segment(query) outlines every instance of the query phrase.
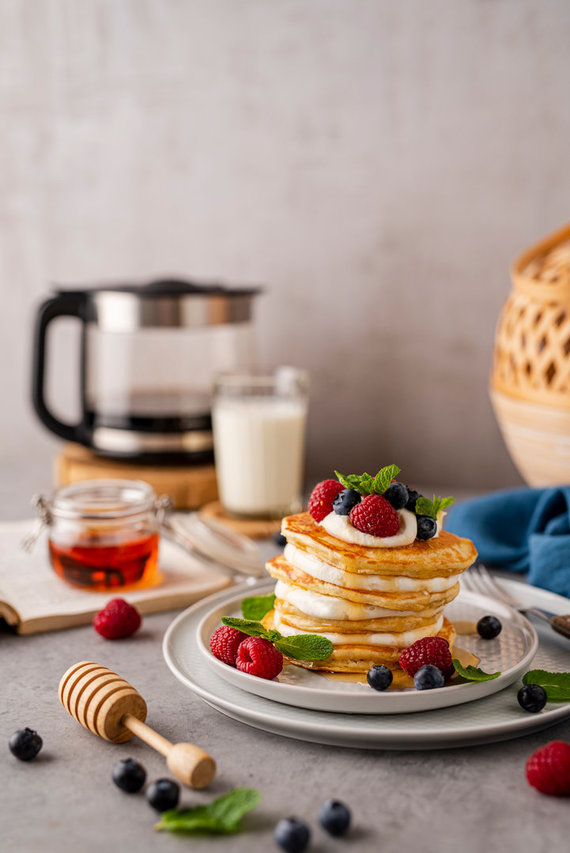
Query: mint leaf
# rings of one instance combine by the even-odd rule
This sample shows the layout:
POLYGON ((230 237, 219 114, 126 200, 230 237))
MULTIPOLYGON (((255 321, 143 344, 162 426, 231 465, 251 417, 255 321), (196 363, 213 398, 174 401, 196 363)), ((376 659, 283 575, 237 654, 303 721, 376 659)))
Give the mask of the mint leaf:
POLYGON ((390 465, 383 468, 379 471, 374 479, 374 488, 373 493, 383 495, 390 485, 392 480, 396 478, 401 469, 395 465, 390 465))
POLYGON ((262 637, 266 639, 270 639, 270 633, 278 633, 276 632, 270 632, 258 621, 247 620, 236 617, 223 617, 221 621, 225 625, 235 628, 250 636, 258 637, 262 637))
POLYGON ((432 501, 424 496, 420 496, 417 498, 415 511, 417 515, 425 515, 435 519, 437 519, 438 513, 446 508, 454 502, 454 498, 450 496, 449 497, 441 498, 434 495, 432 501))
POLYGON ((548 701, 570 701, 570 672, 550 672, 543 670, 531 670, 524 675, 522 680, 523 685, 536 684, 544 688, 546 692, 548 701))
POLYGON ((359 475, 343 475, 339 472, 335 470, 335 474, 340 483, 346 488, 351 489, 360 490, 360 481, 361 479, 359 475))
POLYGON ((351 475, 343 475, 339 472, 335 470, 335 475, 339 481, 345 488, 354 489, 363 495, 378 494, 382 495, 389 486, 392 480, 399 474, 401 469, 395 465, 390 465, 383 468, 373 477, 366 472, 361 475, 349 474, 351 475))
POLYGON ((274 608, 275 594, 267 594, 267 595, 244 598, 241 603, 241 609, 243 617, 247 620, 253 620, 260 621, 269 612, 274 608))
POLYGON ((500 676, 501 672, 491 673, 486 673, 479 668, 469 665, 465 668, 458 659, 453 659, 453 664, 456 672, 461 676, 467 680, 477 682, 481 682, 494 679, 500 676))
POLYGON ((333 644, 327 638, 316 635, 307 634, 284 637, 276 630, 265 628, 260 622, 236 617, 223 617, 221 621, 225 625, 235 628, 250 636, 261 637, 270 641, 281 653, 298 660, 322 660, 328 658, 333 653, 333 644))
POLYGON ((245 787, 236 788, 208 804, 185 809, 174 809, 166 811, 162 814, 159 822, 155 825, 155 829, 182 833, 205 832, 219 834, 232 834, 239 831, 243 816, 257 806, 261 798, 260 794, 257 790, 245 787))
POLYGON ((291 658, 298 660, 323 660, 329 657, 333 651, 333 644, 328 638, 315 635, 293 635, 295 636, 283 637, 274 641, 275 647, 283 654, 291 658))

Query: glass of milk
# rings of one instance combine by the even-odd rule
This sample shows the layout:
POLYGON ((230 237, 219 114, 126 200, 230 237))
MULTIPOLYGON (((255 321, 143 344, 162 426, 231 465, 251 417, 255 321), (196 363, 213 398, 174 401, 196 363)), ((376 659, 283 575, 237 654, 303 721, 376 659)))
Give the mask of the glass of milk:
POLYGON ((277 518, 300 509, 303 478, 305 434, 308 402, 308 376, 305 371, 291 367, 280 367, 271 375, 220 374, 214 381, 213 427, 216 468, 221 502, 227 511, 238 516, 257 518, 277 518))

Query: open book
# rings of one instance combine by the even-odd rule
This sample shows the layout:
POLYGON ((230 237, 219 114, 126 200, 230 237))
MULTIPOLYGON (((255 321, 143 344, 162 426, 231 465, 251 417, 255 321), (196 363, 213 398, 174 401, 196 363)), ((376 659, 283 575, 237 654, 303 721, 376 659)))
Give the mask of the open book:
POLYGON ((20 634, 29 634, 71 627, 89 623, 93 617, 111 598, 121 597, 135 605, 141 614, 182 608, 231 584, 229 577, 207 566, 164 538, 160 546, 159 562, 161 579, 155 586, 137 590, 114 589, 104 592, 83 591, 64 582, 55 573, 50 564, 45 533, 40 537, 29 554, 21 548, 21 542, 34 526, 34 520, 0 523, 0 616, 20 634))

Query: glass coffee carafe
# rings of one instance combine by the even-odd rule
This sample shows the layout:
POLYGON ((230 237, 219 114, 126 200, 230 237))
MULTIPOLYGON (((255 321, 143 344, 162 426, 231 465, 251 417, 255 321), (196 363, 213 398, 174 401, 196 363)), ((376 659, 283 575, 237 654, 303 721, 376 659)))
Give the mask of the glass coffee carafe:
POLYGON ((207 462, 213 459, 211 412, 212 376, 221 371, 250 371, 254 366, 252 311, 254 296, 260 292, 257 287, 233 288, 174 280, 161 280, 143 284, 103 285, 81 290, 60 289, 39 307, 35 331, 32 397, 35 411, 45 426, 58 436, 91 448, 100 455, 149 462, 207 462), (54 414, 46 401, 47 333, 51 323, 61 316, 77 317, 82 325, 79 351, 75 358, 79 369, 80 419, 75 423, 65 423, 54 414))

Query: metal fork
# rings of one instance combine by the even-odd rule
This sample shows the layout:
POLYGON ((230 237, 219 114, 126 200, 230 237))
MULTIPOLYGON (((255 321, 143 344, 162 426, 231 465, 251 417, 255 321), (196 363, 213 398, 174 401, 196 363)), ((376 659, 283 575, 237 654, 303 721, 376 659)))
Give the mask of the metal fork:
POLYGON ((553 630, 566 638, 570 639, 570 614, 564 615, 557 615, 534 606, 530 607, 523 605, 501 586, 483 565, 479 564, 471 567, 468 572, 462 574, 462 584, 468 590, 484 594, 497 599, 526 616, 534 616, 548 623, 553 630))

